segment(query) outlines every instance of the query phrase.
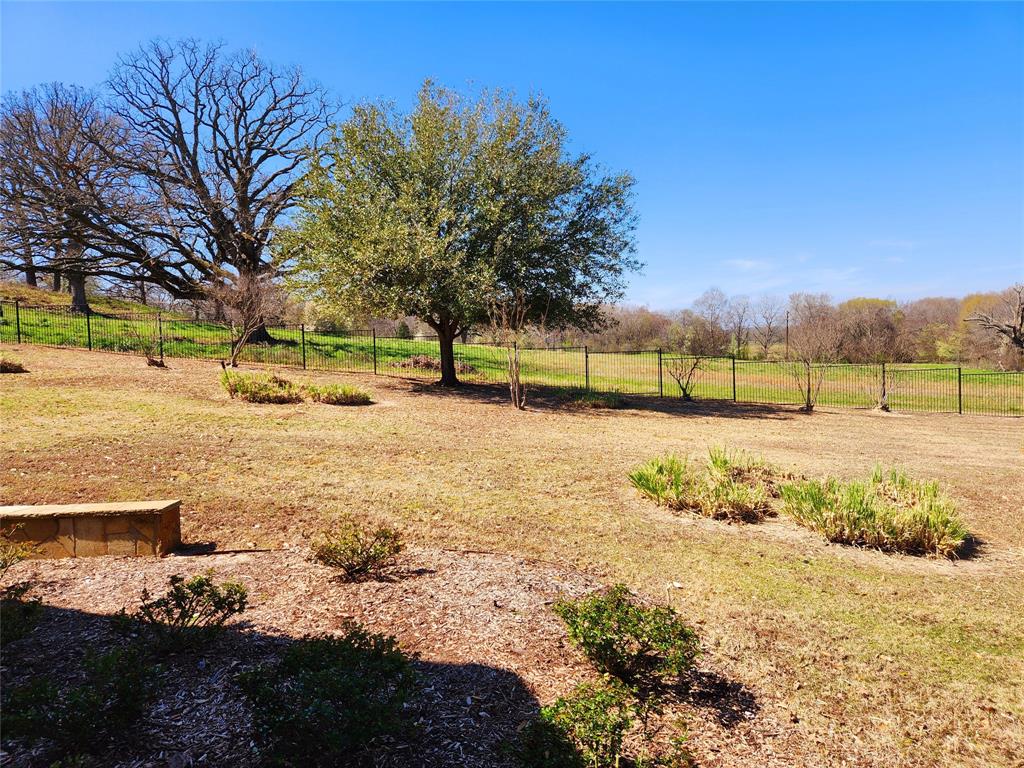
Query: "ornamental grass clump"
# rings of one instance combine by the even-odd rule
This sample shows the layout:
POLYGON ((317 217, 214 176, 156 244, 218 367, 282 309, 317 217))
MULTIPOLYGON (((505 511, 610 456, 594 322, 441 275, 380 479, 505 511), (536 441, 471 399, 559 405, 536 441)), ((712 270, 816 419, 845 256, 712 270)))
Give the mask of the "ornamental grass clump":
POLYGON ((297 403, 302 401, 302 394, 299 388, 286 379, 274 375, 256 374, 246 374, 225 370, 221 373, 221 384, 232 399, 240 399, 247 402, 277 404, 297 403))
POLYGON ((801 524, 816 531, 832 542, 874 548, 885 551, 952 558, 958 556, 967 544, 970 534, 957 513, 953 502, 943 494, 934 481, 925 482, 914 480, 901 470, 893 469, 887 472, 877 464, 868 480, 844 482, 832 479, 785 484, 782 488, 783 510, 801 524))
POLYGON ((570 404, 574 407, 580 409, 602 410, 605 409, 623 409, 627 404, 625 399, 620 392, 613 391, 604 393, 588 392, 580 393, 571 399, 570 404))
POLYGON ((0 373, 27 373, 28 371, 21 362, 7 353, 0 352, 0 373))
POLYGON ((711 448, 706 462, 698 464, 673 455, 655 458, 636 468, 629 476, 630 482, 641 494, 670 509, 693 512, 714 519, 744 522, 760 521, 773 513, 771 499, 778 494, 775 469, 740 452, 732 452, 719 448, 711 448))
POLYGON ((302 393, 314 402, 332 405, 367 405, 373 402, 371 396, 366 392, 354 386, 335 384, 327 384, 325 385, 302 385, 302 393))

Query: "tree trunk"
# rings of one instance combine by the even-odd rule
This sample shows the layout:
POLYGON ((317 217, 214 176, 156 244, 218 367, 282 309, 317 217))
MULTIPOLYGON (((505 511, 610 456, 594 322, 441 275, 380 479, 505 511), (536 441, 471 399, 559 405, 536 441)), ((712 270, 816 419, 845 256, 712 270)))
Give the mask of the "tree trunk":
POLYGON ((273 344, 277 341, 270 335, 265 323, 260 323, 253 331, 247 339, 247 343, 252 344, 273 344))
POLYGON ((32 265, 27 265, 24 270, 25 276, 25 284, 31 287, 37 287, 37 274, 35 269, 32 265))
POLYGON ((453 329, 445 328, 439 328, 437 331, 440 350, 441 372, 441 377, 439 384, 443 386, 456 387, 460 386, 456 371, 453 345, 455 336, 453 329))
POLYGON ((71 295, 71 311, 81 313, 90 313, 90 308, 86 297, 85 276, 82 272, 72 272, 68 271, 67 279, 71 295))
POLYGON ((54 271, 52 274, 52 292, 61 292, 61 273, 58 271, 54 271))

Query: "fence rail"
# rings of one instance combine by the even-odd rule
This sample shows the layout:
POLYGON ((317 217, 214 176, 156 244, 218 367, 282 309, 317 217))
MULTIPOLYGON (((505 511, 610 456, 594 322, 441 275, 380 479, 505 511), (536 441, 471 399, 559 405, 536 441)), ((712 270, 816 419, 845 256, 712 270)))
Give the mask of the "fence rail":
MULTIPOLYGON (((1024 372, 982 371, 955 366, 867 364, 826 364, 807 366, 795 361, 738 359, 733 357, 694 357, 661 350, 598 352, 579 347, 519 348, 521 375, 528 385, 657 397, 685 397, 756 404, 803 404, 810 389, 818 405, 861 408, 883 407, 903 411, 1024 416, 1024 372)), ((218 323, 169 317, 156 313, 75 313, 63 308, 26 306, 16 302, 0 302, 0 342, 79 348, 162 357, 218 360, 229 357, 233 340, 231 327, 218 323)), ((281 325, 268 328, 274 343, 245 345, 240 361, 315 370, 423 377, 437 376, 438 341, 433 337, 404 338, 380 336, 370 329, 328 333, 301 325, 281 325)), ((454 345, 459 378, 480 383, 506 382, 507 349, 487 343, 469 342, 454 345)))

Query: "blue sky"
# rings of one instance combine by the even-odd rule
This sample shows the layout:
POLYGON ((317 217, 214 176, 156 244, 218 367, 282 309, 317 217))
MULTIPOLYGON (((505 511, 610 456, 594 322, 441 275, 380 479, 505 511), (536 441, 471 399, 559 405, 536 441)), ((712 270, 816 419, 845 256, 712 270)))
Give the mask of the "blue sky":
POLYGON ((580 149, 614 170, 628 170, 637 177, 638 247, 646 269, 629 280, 628 301, 657 308, 681 308, 712 284, 731 294, 787 294, 795 290, 828 291, 839 299, 863 294, 901 299, 995 289, 1024 278, 1024 5, 971 3, 521 4, 173 3, 48 3, 0 2, 0 87, 6 91, 56 79, 88 86, 101 84, 116 54, 153 37, 199 37, 257 49, 274 62, 298 65, 347 102, 384 97, 407 105, 426 76, 458 89, 471 84, 544 94, 580 149))

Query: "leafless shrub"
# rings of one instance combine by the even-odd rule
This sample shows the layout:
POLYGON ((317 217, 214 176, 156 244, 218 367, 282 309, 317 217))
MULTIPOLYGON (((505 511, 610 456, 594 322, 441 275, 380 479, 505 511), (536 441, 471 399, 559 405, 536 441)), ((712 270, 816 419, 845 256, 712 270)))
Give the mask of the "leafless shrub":
POLYGON ((663 360, 665 369, 678 385, 683 399, 687 401, 693 401, 693 393, 699 373, 703 370, 704 357, 698 356, 690 357, 670 357, 663 360))

